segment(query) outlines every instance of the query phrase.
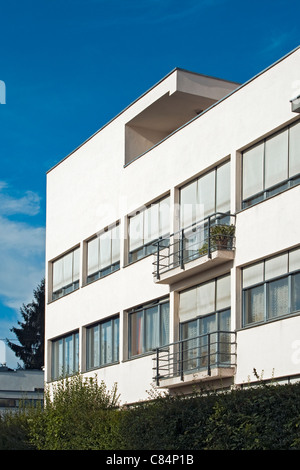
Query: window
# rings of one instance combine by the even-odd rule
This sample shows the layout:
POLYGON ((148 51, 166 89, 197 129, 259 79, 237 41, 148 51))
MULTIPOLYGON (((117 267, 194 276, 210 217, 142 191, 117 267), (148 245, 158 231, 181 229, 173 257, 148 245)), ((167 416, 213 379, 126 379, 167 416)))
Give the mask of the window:
POLYGON ((57 299, 79 288, 79 267, 80 263, 79 256, 80 250, 78 248, 70 252, 53 262, 52 296, 52 300, 57 299))
POLYGON ((296 312, 300 310, 300 248, 299 248, 255 264, 243 269, 243 326, 246 326, 271 320, 296 312))
POLYGON ((71 334, 60 338, 52 342, 52 379, 55 380, 67 376, 73 375, 79 371, 79 332, 75 332, 71 334))
POLYGON ((181 188, 180 193, 180 211, 181 228, 187 227, 217 212, 226 213, 230 211, 230 162, 228 162, 207 173, 181 188))
POLYGON ((160 301, 142 306, 129 312, 129 358, 146 353, 169 342, 169 302, 165 300, 160 301))
POLYGON ((98 236, 94 238, 87 243, 87 283, 91 282, 115 271, 120 268, 120 235, 119 224, 102 233, 98 236))
POLYGON ((96 368, 110 364, 115 363, 119 361, 119 317, 114 317, 98 323, 87 328, 87 370, 96 368))
POLYGON ((248 207, 288 188, 300 183, 300 121, 290 126, 260 142, 253 147, 243 152, 243 208, 248 207))
POLYGON ((183 370, 188 370, 206 368, 210 364, 228 364, 230 361, 230 292, 230 275, 227 275, 202 284, 180 293, 179 310, 180 332, 180 336, 183 341, 182 351, 183 357, 183 370))
POLYGON ((155 203, 150 205, 140 212, 129 218, 129 263, 140 259, 156 251, 157 247, 153 243, 160 237, 165 237, 169 235, 170 228, 170 198, 167 197, 155 203))

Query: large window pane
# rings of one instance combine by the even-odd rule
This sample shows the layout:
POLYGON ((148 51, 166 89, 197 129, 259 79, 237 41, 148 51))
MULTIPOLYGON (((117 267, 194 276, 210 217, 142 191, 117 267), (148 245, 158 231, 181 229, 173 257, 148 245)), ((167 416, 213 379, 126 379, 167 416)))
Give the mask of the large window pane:
POLYGON ((129 357, 133 357, 152 350, 165 344, 169 337, 169 302, 163 302, 150 306, 146 306, 135 312, 129 314, 129 357))
POLYGON ((231 303, 231 297, 230 280, 230 276, 227 276, 217 279, 216 290, 217 288, 216 295, 216 309, 219 310, 229 307, 231 303))
POLYGON ((102 366, 116 362, 119 360, 119 318, 112 318, 112 319, 103 321, 94 326, 87 329, 87 353, 88 357, 87 364, 87 368, 90 369, 102 366))
POLYGON ((150 351, 154 349, 159 343, 160 328, 159 323, 159 313, 158 306, 156 306, 146 310, 146 337, 145 339, 146 343, 145 347, 145 351, 150 351))
POLYGON ((292 271, 300 270, 300 249, 295 250, 289 252, 289 272, 294 272, 292 271))
POLYGON ((102 269, 112 264, 111 261, 111 233, 112 232, 109 231, 102 233, 99 238, 100 248, 100 269, 102 269))
POLYGON ((76 373, 79 369, 79 337, 78 333, 75 333, 53 341, 52 346, 52 379, 56 379, 76 373))
POLYGON ((288 254, 286 253, 287 254, 280 255, 265 261, 265 280, 271 279, 287 273, 288 269, 288 254))
POLYGON ((143 223, 143 212, 140 212, 140 213, 132 217, 130 217, 129 222, 129 250, 132 251, 142 246, 143 246, 144 242, 143 235, 144 230, 143 223))
POLYGON ((88 242, 87 247, 88 254, 87 257, 87 271, 88 277, 87 281, 90 282, 108 274, 119 268, 120 254, 120 232, 119 225, 117 225, 103 232, 94 239, 88 242))
POLYGON ((196 215, 198 221, 209 215, 213 214, 215 211, 215 177, 216 171, 212 171, 198 179, 198 201, 200 204, 195 208, 198 209, 196 215))
POLYGON ((252 323, 259 322, 264 320, 264 309, 265 311, 264 305, 265 301, 264 300, 264 285, 262 285, 245 291, 244 302, 244 321, 246 326, 252 323))
POLYGON ((253 265, 243 269, 243 287, 245 288, 251 285, 257 284, 264 281, 264 263, 259 263, 254 265, 253 265))
POLYGON ((255 147, 243 153, 243 199, 246 199, 251 196, 263 190, 263 166, 264 146, 263 142, 255 147))
POLYGON ((52 269, 53 269, 52 286, 52 300, 56 299, 70 292, 78 287, 80 264, 80 252, 79 248, 68 253, 57 260, 53 262, 52 269))
POLYGON ((143 317, 143 311, 141 311, 130 315, 130 344, 131 348, 130 352, 130 356, 138 355, 143 353, 144 336, 143 317))
POLYGON ((179 319, 182 323, 187 321, 197 316, 197 290, 198 289, 194 288, 180 293, 179 302, 179 319))
POLYGON ((129 218, 129 250, 130 254, 129 259, 130 262, 135 261, 155 251, 157 247, 152 247, 150 243, 157 240, 161 236, 169 235, 170 227, 169 197, 167 197, 148 207, 135 216, 129 218))
POLYGON ((290 127, 289 132, 289 175, 290 177, 300 173, 300 122, 298 122, 298 123, 290 127))
POLYGON ((296 274, 295 273, 292 277, 291 284, 291 308, 292 312, 300 311, 300 273, 296 274))
POLYGON ((265 188, 268 188, 288 178, 288 131, 286 130, 266 140, 265 147, 265 188))
POLYGON ((230 161, 217 169, 217 174, 216 179, 217 177, 216 196, 216 212, 220 212, 225 213, 230 211, 230 187, 231 189, 230 180, 230 161))
POLYGON ((197 221, 197 205, 199 204, 198 197, 198 185, 196 180, 188 185, 182 188, 180 192, 180 205, 181 215, 180 220, 182 228, 187 227, 191 225, 197 221))
POLYGON ((286 277, 275 281, 270 282, 268 285, 268 318, 275 318, 281 315, 284 315, 288 313, 288 278, 286 277))
POLYGON ((100 269, 99 266, 100 266, 99 259, 99 240, 100 239, 96 238, 87 243, 88 259, 88 275, 90 275, 96 272, 100 269))
POLYGON ((208 283, 200 285, 197 289, 197 311, 198 315, 204 315, 208 313, 213 312, 215 309, 215 282, 213 281, 208 283))

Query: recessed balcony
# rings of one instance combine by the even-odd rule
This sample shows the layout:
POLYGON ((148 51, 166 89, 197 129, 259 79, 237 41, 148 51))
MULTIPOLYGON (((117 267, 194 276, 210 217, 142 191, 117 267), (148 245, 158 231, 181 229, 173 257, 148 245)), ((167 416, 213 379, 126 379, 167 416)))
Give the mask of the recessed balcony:
POLYGON ((156 247, 156 251, 153 264, 154 268, 153 274, 155 283, 164 284, 171 284, 184 278, 230 261, 234 258, 235 236, 235 215, 220 213, 216 213, 173 234, 168 238, 161 238, 154 243, 156 247))
POLYGON ((235 371, 236 361, 236 333, 229 331, 216 331, 213 332, 175 342, 155 350, 155 356, 153 359, 153 379, 158 388, 167 388, 169 389, 198 382, 215 380, 223 378, 233 377, 235 371))

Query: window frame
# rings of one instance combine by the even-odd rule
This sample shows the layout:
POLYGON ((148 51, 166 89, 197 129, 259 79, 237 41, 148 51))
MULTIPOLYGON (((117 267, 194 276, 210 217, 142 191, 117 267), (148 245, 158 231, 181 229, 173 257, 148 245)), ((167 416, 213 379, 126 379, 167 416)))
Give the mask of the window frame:
MULTIPOLYGON (((128 263, 131 264, 144 258, 147 256, 157 252, 157 246, 153 244, 158 241, 160 238, 164 239, 164 243, 161 244, 161 248, 168 245, 168 240, 170 232, 170 194, 167 194, 159 199, 147 205, 139 211, 139 210, 133 214, 128 216, 128 263), (167 233, 161 233, 158 235, 160 236, 152 240, 145 243, 145 237, 144 224, 146 211, 150 211, 152 207, 160 204, 168 199, 169 201, 169 229, 167 233), (130 228, 131 220, 139 215, 143 215, 143 244, 132 250, 130 248, 131 239, 130 234, 130 228)), ((160 219, 158 221, 158 229, 160 233, 160 219)), ((160 214, 160 210, 158 208, 158 215, 160 214)))
MULTIPOLYGON (((102 230, 100 234, 93 237, 86 241, 86 283, 87 285, 108 275, 120 269, 121 250, 120 249, 120 232, 119 235, 119 260, 111 263, 104 267, 90 274, 87 273, 89 272, 88 257, 89 243, 98 240, 98 249, 101 250, 100 244, 101 242, 101 235, 112 231, 118 227, 118 230, 120 230, 120 222, 118 221, 111 226, 109 226, 106 230, 102 230)), ((110 238, 111 248, 111 255, 110 257, 112 262, 113 251, 112 253, 113 238, 110 238)))
POLYGON ((80 352, 79 341, 79 330, 75 330, 75 331, 59 337, 55 339, 51 340, 51 380, 55 381, 65 377, 68 377, 74 375, 79 372, 79 356, 80 352), (73 352, 73 364, 65 364, 66 352, 66 340, 70 339, 71 337, 73 352), (62 341, 62 357, 59 356, 59 342, 62 341), (69 368, 72 366, 71 372, 67 373, 64 371, 69 368), (62 373, 60 373, 60 369, 62 363, 62 373), (58 357, 55 356, 57 350, 58 352, 58 357), (60 365, 61 358, 62 360, 60 365))
POLYGON ((153 354, 154 350, 153 349, 157 348, 164 346, 169 343, 170 319, 170 303, 169 298, 165 297, 156 301, 144 304, 128 311, 128 359, 132 359, 140 357, 149 354, 153 354), (158 323, 159 329, 158 333, 159 343, 152 349, 147 349, 146 350, 147 338, 147 311, 157 306, 158 308, 158 323), (132 350, 133 346, 132 342, 133 334, 133 329, 132 320, 133 316, 139 315, 137 314, 142 313, 142 332, 143 336, 142 341, 142 351, 134 354, 132 350), (168 318, 166 326, 167 330, 166 335, 166 343, 163 342, 163 311, 162 306, 168 304, 168 318))
MULTIPOLYGON (((223 162, 215 166, 215 167, 193 179, 179 188, 179 195, 180 217, 180 228, 183 229, 192 225, 206 218, 215 214, 221 213, 228 214, 230 213, 231 198, 230 189, 230 180, 229 183, 229 205, 228 209, 224 212, 218 211, 218 170, 222 168, 227 164, 229 168, 229 174, 231 174, 231 159, 229 158, 223 162), (214 173, 214 186, 213 190, 214 206, 214 210, 205 215, 204 213, 201 217, 197 217, 191 221, 184 223, 185 217, 182 211, 182 190, 194 184, 198 185, 200 180, 214 173)), ((192 202, 195 206, 194 210, 195 210, 197 214, 197 201, 192 202)))
POLYGON ((250 328, 254 326, 261 325, 274 321, 290 317, 294 315, 298 315, 300 313, 300 309, 296 310, 292 309, 293 292, 292 288, 293 278, 295 275, 300 274, 300 269, 295 269, 290 271, 290 253, 300 250, 300 246, 292 249, 249 265, 242 268, 242 321, 242 328, 250 328), (270 292, 270 285, 277 281, 285 279, 287 277, 287 293, 288 297, 287 301, 288 305, 288 311, 275 316, 269 316, 270 292), (250 322, 246 322, 246 293, 251 290, 259 287, 263 287, 263 306, 262 319, 257 321, 250 322), (287 254, 287 272, 265 279, 265 263, 280 256, 287 254), (243 286, 243 270, 250 267, 259 265, 263 265, 262 271, 263 275, 263 280, 249 285, 246 287, 243 286))
POLYGON ((119 314, 111 317, 106 318, 86 327, 86 370, 89 371, 106 367, 114 364, 118 364, 120 360, 120 318, 119 314), (102 361, 102 327, 111 322, 112 333, 111 334, 111 341, 112 361, 102 361), (95 349, 91 350, 91 346, 90 342, 89 331, 96 329, 94 328, 99 328, 99 343, 98 347, 99 363, 95 365, 89 364, 92 362, 91 358, 92 354, 95 354, 95 349), (115 346, 117 346, 117 357, 115 357, 115 346))
POLYGON ((79 289, 80 279, 80 247, 79 245, 64 254, 55 259, 51 263, 51 301, 57 300, 79 289), (55 263, 62 261, 66 257, 70 255, 72 253, 72 282, 64 285, 58 289, 54 290, 54 275, 55 263), (74 258, 74 253, 78 251, 78 273, 75 273, 79 277, 73 278, 74 274, 74 268, 75 263, 74 258))
POLYGON ((290 129, 295 126, 300 126, 300 121, 298 120, 289 125, 262 139, 242 151, 241 180, 241 204, 242 210, 251 207, 272 197, 282 192, 300 184, 300 172, 286 178, 278 182, 271 186, 266 187, 266 143, 287 130, 288 135, 287 142, 287 172, 289 175, 290 161, 290 129), (244 178, 244 154, 249 151, 259 146, 259 145, 263 145, 262 165, 262 190, 251 195, 245 198, 243 197, 244 185, 243 186, 244 178))

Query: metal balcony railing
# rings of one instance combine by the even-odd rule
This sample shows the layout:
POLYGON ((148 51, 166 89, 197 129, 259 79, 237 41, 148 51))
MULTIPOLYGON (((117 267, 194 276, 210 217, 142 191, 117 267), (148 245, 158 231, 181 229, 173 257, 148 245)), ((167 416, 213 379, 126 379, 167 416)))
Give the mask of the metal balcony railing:
POLYGON ((210 377, 212 368, 233 368, 236 364, 236 333, 229 331, 216 331, 176 342, 155 349, 155 356, 153 359, 154 364, 153 369, 154 373, 153 380, 155 380, 157 386, 159 386, 161 381, 178 377, 183 382, 185 374, 192 374, 205 371, 210 377))
POLYGON ((191 261, 206 255, 210 258, 213 251, 220 250, 233 250, 235 245, 235 215, 218 212, 172 234, 167 238, 160 238, 153 243, 156 247, 153 276, 159 280, 161 275, 166 272, 177 267, 185 270, 185 265, 191 261))

